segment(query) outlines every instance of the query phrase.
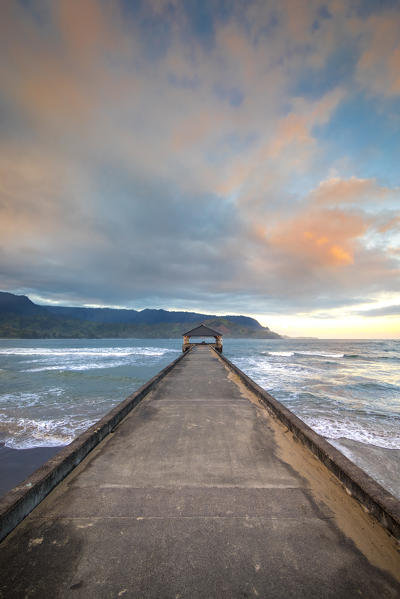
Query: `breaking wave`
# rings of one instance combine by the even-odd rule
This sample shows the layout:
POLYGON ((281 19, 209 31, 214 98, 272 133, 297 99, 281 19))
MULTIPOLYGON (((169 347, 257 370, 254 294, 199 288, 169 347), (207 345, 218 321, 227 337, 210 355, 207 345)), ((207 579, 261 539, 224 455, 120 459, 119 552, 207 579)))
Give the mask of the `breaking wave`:
POLYGON ((72 357, 77 358, 90 356, 91 357, 112 357, 138 355, 151 356, 161 356, 171 352, 178 352, 179 350, 172 348, 144 347, 118 347, 96 348, 65 348, 61 349, 43 348, 19 348, 14 347, 10 348, 0 348, 0 355, 28 356, 59 357, 72 357))

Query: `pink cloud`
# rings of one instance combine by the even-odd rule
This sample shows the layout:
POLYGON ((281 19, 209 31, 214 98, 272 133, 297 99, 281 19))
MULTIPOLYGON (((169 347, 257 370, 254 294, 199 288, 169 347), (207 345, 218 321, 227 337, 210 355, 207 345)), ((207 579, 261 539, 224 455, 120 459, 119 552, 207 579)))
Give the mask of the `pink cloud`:
POLYGON ((330 178, 322 182, 312 193, 311 197, 313 202, 320 204, 328 204, 332 206, 337 205, 354 203, 359 204, 371 199, 375 202, 389 196, 391 192, 388 188, 378 185, 374 179, 365 179, 354 177, 343 179, 336 177, 330 178))

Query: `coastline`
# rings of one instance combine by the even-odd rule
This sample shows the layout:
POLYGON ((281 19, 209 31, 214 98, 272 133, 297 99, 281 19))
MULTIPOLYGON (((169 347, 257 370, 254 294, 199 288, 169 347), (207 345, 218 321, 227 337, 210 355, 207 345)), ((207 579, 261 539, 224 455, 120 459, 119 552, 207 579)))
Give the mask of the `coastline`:
POLYGON ((19 484, 29 476, 38 468, 62 449, 65 446, 38 447, 23 449, 14 449, 7 447, 3 444, 0 444, 0 497, 19 484))

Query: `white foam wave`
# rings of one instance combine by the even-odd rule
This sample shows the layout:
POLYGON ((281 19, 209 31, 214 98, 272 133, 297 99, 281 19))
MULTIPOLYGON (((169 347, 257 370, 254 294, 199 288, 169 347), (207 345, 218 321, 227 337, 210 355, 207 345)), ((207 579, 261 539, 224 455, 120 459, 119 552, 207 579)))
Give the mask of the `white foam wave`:
POLYGON ((30 438, 25 440, 13 438, 6 438, 4 442, 5 446, 11 449, 30 449, 40 447, 61 447, 67 445, 73 441, 74 437, 70 436, 65 437, 53 435, 52 438, 48 436, 44 438, 30 438))
POLYGON ((61 397, 65 392, 63 388, 54 387, 48 389, 44 392, 40 393, 32 392, 24 392, 6 393, 0 395, 0 402, 11 404, 15 404, 20 407, 21 403, 25 408, 27 403, 35 402, 42 399, 44 397, 61 397))
POLYGON ((176 349, 153 347, 145 347, 133 347, 123 348, 119 347, 95 348, 66 348, 62 350, 43 348, 13 348, 3 353, 12 352, 9 354, 24 357, 36 357, 33 359, 24 361, 24 365, 35 364, 34 367, 22 369, 22 372, 69 371, 82 371, 94 369, 111 368, 133 363, 139 359, 157 358, 161 357, 168 353, 175 353, 180 351, 176 349))
POLYGON ((301 350, 303 351, 297 351, 293 353, 296 355, 303 356, 315 356, 319 357, 336 358, 343 358, 345 354, 341 353, 334 352, 312 351, 305 351, 301 350))
POLYGON ((7 428, 3 441, 6 446, 15 449, 23 449, 43 446, 44 447, 62 446, 70 443, 80 434, 97 421, 97 419, 74 421, 74 419, 68 417, 49 420, 42 419, 18 418, 5 417, 5 414, 0 414, 0 423, 4 423, 7 428))
POLYGON ((345 354, 341 353, 333 352, 313 351, 298 350, 294 351, 271 351, 261 352, 265 355, 268 355, 282 357, 305 356, 311 356, 331 358, 343 358, 345 354))
POLYGON ((111 362, 95 362, 87 363, 65 364, 60 364, 52 366, 46 366, 28 369, 23 370, 22 372, 34 372, 57 371, 63 372, 66 371, 84 371, 88 370, 97 369, 112 368, 125 365, 127 363, 123 361, 113 361, 111 362))
POLYGON ((0 348, 0 355, 32 356, 50 356, 71 357, 75 358, 88 356, 93 357, 117 357, 135 355, 160 356, 170 352, 176 353, 180 351, 176 349, 151 347, 107 347, 103 348, 65 348, 61 349, 53 348, 0 348))
POLYGON ((25 408, 34 406, 41 402, 41 395, 37 393, 23 392, 19 393, 14 393, 2 394, 0 397, 0 404, 4 404, 8 407, 12 405, 16 405, 19 407, 23 406, 25 408))
POLYGON ((395 449, 400 449, 400 431, 397 429, 380 426, 377 422, 371 423, 369 428, 358 421, 343 420, 343 421, 324 418, 320 417, 305 417, 303 418, 307 425, 311 427, 315 432, 328 439, 336 439, 345 438, 366 444, 384 448, 395 449))

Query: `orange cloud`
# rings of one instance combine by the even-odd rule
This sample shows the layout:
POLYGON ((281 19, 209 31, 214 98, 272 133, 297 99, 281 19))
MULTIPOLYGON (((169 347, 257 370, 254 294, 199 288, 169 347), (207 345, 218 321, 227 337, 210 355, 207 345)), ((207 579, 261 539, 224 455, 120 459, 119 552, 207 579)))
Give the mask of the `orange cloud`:
POLYGON ((271 228, 268 237, 268 244, 288 257, 292 256, 296 263, 301 263, 305 266, 313 268, 330 267, 342 267, 354 263, 354 258, 357 246, 357 240, 367 231, 367 225, 362 215, 329 209, 323 210, 308 206, 304 211, 285 221, 279 222, 271 228))
POLYGON ((353 177, 346 179, 341 179, 337 177, 332 177, 322 182, 313 192, 311 196, 312 201, 318 204, 340 205, 341 204, 359 203, 372 198, 375 201, 383 198, 389 194, 389 190, 383 186, 379 186, 374 179, 364 179, 353 177))
POLYGON ((330 249, 330 253, 334 260, 336 264, 340 264, 345 265, 354 263, 354 257, 350 253, 340 246, 334 245, 330 249))

